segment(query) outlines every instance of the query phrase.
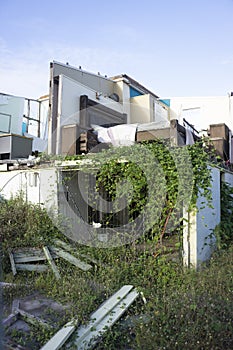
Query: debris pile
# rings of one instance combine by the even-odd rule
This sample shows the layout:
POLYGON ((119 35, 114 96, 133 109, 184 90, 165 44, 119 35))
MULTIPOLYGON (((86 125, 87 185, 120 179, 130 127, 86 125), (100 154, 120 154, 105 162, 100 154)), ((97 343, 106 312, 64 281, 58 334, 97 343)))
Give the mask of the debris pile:
POLYGON ((99 263, 98 261, 86 255, 75 252, 73 248, 68 244, 60 240, 55 240, 54 245, 48 246, 44 246, 41 248, 34 248, 30 247, 26 248, 19 248, 9 251, 9 256, 13 275, 16 275, 18 271, 28 271, 43 272, 47 271, 50 266, 56 278, 60 280, 60 274, 58 269, 55 263, 55 259, 61 258, 67 261, 71 264, 79 268, 84 271, 88 271, 92 269, 93 265, 97 266, 99 263), (86 262, 82 260, 89 260, 90 264, 86 262), (44 263, 47 261, 48 264, 44 263), (74 256, 77 255, 78 257, 74 256))

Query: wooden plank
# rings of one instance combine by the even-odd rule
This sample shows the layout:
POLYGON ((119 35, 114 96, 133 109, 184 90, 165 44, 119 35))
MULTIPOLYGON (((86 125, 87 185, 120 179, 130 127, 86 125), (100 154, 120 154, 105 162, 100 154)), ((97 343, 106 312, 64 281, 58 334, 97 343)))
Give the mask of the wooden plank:
POLYGON ((60 275, 58 270, 57 267, 54 262, 47 246, 43 246, 43 250, 47 259, 49 264, 51 267, 54 273, 56 278, 59 279, 60 279, 60 275))
POLYGON ((88 271, 88 270, 92 269, 92 266, 89 264, 83 262, 78 259, 72 255, 59 248, 53 247, 53 246, 49 249, 53 252, 54 252, 59 256, 72 264, 76 266, 84 271, 88 271))
POLYGON ((88 349, 93 347, 96 343, 98 338, 119 319, 122 315, 129 307, 138 296, 139 294, 136 290, 132 290, 133 286, 129 285, 130 286, 124 286, 116 293, 103 304, 97 311, 92 314, 91 319, 88 325, 82 326, 78 328, 76 341, 75 339, 74 343, 75 347, 80 350, 88 349))
POLYGON ((47 260, 45 256, 41 257, 33 256, 28 256, 24 255, 26 256, 16 257, 14 254, 15 259, 15 263, 21 263, 34 262, 43 261, 47 260))
POLYGON ((13 312, 15 313, 10 314, 7 318, 2 321, 3 328, 4 327, 6 328, 9 327, 17 321, 19 313, 17 312, 13 312))
POLYGON ((31 324, 37 326, 38 324, 44 327, 45 328, 49 329, 54 328, 50 325, 44 320, 36 316, 24 311, 25 310, 18 309, 19 316, 26 321, 31 324))
POLYGON ((41 265, 43 264, 38 265, 34 264, 16 264, 16 266, 17 270, 22 271, 31 271, 40 272, 44 272, 48 270, 48 266, 46 265, 41 265))
POLYGON ((74 252, 75 249, 69 244, 65 242, 64 242, 61 240, 57 239, 53 242, 58 245, 59 245, 63 248, 67 250, 67 251, 74 252))
POLYGON ((73 321, 75 320, 69 322, 54 335, 40 350, 52 350, 50 349, 56 350, 60 349, 65 343, 70 336, 72 335, 76 328, 76 325, 77 321, 73 321))
POLYGON ((40 257, 43 253, 42 249, 35 248, 29 247, 25 247, 23 248, 17 248, 13 250, 14 256, 23 256, 28 255, 37 256, 38 254, 40 257))
POLYGON ((13 253, 10 251, 9 250, 9 255, 11 266, 12 271, 14 276, 18 273, 17 272, 14 259, 13 253))
MULTIPOLYGON (((125 285, 100 306, 100 308, 91 315, 90 323, 86 326, 82 326, 78 329, 77 334, 77 338, 75 342, 76 349, 82 349, 83 344, 86 343, 86 339, 91 335, 90 340, 92 337, 92 329, 98 325, 98 335, 100 335, 99 332, 103 331, 106 326, 106 322, 110 326, 122 315, 139 294, 137 291, 132 291, 133 287, 132 285, 125 285), (113 317, 112 313, 115 313, 116 316, 113 317)), ((56 350, 60 349, 74 332, 76 327, 77 320, 73 320, 69 322, 50 339, 40 350, 49 350, 51 349, 56 350)))
POLYGON ((21 248, 23 249, 18 249, 13 252, 15 263, 21 263, 37 261, 42 261, 46 260, 46 259, 45 255, 42 249, 30 248, 21 248))
POLYGON ((74 343, 77 349, 82 350, 91 349, 95 346, 98 341, 98 338, 105 332, 114 325, 117 321, 129 307, 138 296, 140 294, 135 290, 133 290, 111 310, 107 313, 105 317, 100 321, 91 321, 90 324, 79 329, 77 333, 77 337, 74 343))
POLYGON ((18 312, 19 307, 20 303, 18 299, 14 299, 16 300, 13 300, 12 305, 12 313, 18 312))
POLYGON ((133 289, 133 286, 131 285, 125 285, 108 299, 99 307, 97 311, 96 311, 92 314, 91 319, 94 319, 99 321, 106 315, 106 311, 110 311, 133 289))
POLYGON ((83 257, 88 260, 92 262, 97 265, 100 265, 101 263, 95 259, 91 257, 88 255, 81 253, 80 253, 74 248, 70 245, 58 239, 54 241, 54 243, 60 246, 66 250, 74 254, 76 254, 81 257, 83 257))

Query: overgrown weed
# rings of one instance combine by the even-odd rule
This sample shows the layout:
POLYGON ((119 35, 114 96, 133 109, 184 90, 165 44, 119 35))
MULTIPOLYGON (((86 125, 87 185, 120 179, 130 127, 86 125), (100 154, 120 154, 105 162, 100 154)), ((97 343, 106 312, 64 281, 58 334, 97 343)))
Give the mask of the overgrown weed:
MULTIPOLYGON (((125 316, 130 321, 130 325, 125 324, 125 328, 116 323, 111 332, 107 332, 96 349, 172 349, 233 349, 233 278, 232 274, 233 252, 233 245, 230 245, 228 236, 228 246, 224 245, 224 250, 217 251, 210 260, 209 264, 198 271, 185 269, 179 260, 172 261, 170 254, 174 255, 174 249, 165 253, 163 248, 158 249, 157 241, 145 239, 130 245, 108 249, 87 247, 70 242, 76 251, 90 255, 100 261, 100 265, 89 272, 84 272, 63 261, 55 260, 62 277, 58 282, 51 271, 41 274, 26 272, 19 272, 13 279, 9 266, 8 249, 30 246, 39 247, 52 243, 56 237, 68 241, 54 225, 44 209, 37 206, 25 203, 21 197, 0 204, 0 224, 2 228, 1 236, 3 255, 3 276, 5 281, 18 283, 27 286, 21 290, 9 289, 8 296, 10 300, 36 290, 57 301, 70 306, 60 325, 74 317, 81 323, 87 322, 91 313, 96 310, 103 301, 125 284, 132 284, 142 291, 147 301, 146 305, 139 301, 135 302, 125 316)), ((43 344, 51 336, 51 332, 43 332, 36 338, 43 344)), ((179 248, 175 252, 179 257, 179 248)))

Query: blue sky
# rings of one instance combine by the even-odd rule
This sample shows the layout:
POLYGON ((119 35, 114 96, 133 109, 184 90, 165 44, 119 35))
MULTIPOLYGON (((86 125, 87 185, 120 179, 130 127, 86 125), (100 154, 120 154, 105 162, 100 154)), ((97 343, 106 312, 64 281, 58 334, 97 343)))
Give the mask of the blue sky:
POLYGON ((0 23, 0 92, 10 93, 27 97, 36 98, 48 92, 49 76, 49 62, 54 60, 73 65, 95 73, 111 76, 122 73, 128 74, 161 97, 182 96, 191 96, 224 95, 233 90, 233 0, 167 0, 159 1, 155 0, 133 1, 129 0, 107 1, 55 1, 1 0, 0 23))

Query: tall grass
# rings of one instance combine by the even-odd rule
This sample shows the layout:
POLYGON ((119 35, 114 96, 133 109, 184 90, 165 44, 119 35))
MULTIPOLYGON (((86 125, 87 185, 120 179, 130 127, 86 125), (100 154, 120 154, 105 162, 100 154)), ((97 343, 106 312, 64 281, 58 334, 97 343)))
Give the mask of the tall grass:
MULTIPOLYGON (((132 284, 143 292, 148 303, 144 305, 140 299, 134 303, 127 312, 123 321, 117 323, 103 338, 96 349, 139 349, 151 350, 162 349, 233 349, 233 276, 232 272, 233 254, 233 245, 229 244, 227 249, 216 252, 208 264, 199 271, 184 269, 179 261, 174 261, 174 251, 169 255, 169 251, 157 250, 154 240, 146 240, 127 246, 108 249, 90 248, 70 242, 77 251, 91 255, 100 261, 102 265, 90 272, 84 272, 64 262, 56 261, 62 277, 58 282, 50 271, 43 274, 18 273, 14 281, 20 284, 30 283, 38 291, 55 300, 71 306, 67 316, 67 320, 73 317, 79 318, 80 323, 87 321, 90 315, 103 301, 124 284, 132 284)), ((7 253, 8 249, 25 246, 38 246, 52 242, 55 237, 65 238, 53 224, 45 210, 37 206, 25 203, 21 197, 0 203, 0 214, 1 238, 4 261, 3 268, 3 275, 5 282, 13 280, 7 253)), ((52 334, 43 333, 40 340, 42 345, 52 334)))

